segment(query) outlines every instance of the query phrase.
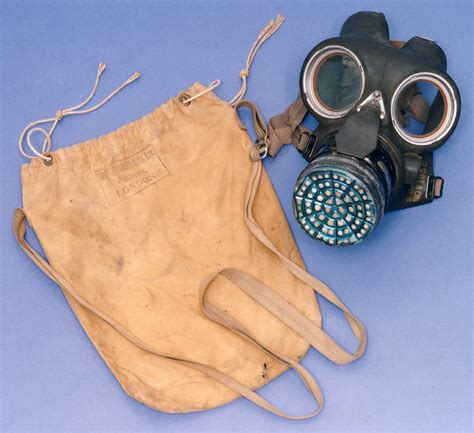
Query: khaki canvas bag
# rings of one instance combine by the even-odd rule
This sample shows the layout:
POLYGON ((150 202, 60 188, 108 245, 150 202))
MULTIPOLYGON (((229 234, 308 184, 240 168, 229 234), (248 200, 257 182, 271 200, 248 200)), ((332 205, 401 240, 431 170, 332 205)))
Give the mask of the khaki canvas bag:
MULTIPOLYGON (((88 336, 127 394, 150 407, 166 412, 189 412, 213 408, 243 396, 277 415, 298 419, 316 415, 323 406, 323 397, 314 379, 299 362, 311 346, 339 365, 348 363, 363 355, 366 340, 364 328, 330 289, 307 272, 277 197, 260 159, 266 151, 266 127, 252 103, 241 101, 245 87, 232 103, 237 107, 244 105, 253 110, 259 145, 253 145, 233 106, 217 97, 211 90, 217 83, 207 87, 196 83, 145 117, 102 137, 50 152, 52 131, 64 115, 85 113, 99 107, 122 88, 137 78, 135 74, 101 103, 89 109, 82 108, 92 97, 105 66, 99 68, 93 92, 83 104, 60 112, 48 121, 54 122, 41 151, 36 151, 31 162, 22 166, 23 209, 15 210, 13 229, 19 244, 35 263, 62 288, 66 298, 88 336), (288 416, 254 392, 290 367, 295 369, 317 402, 317 408, 310 415, 288 416), (324 297, 343 311, 359 343, 355 353, 348 353, 322 329, 322 319, 315 292, 324 297), (25 241, 25 219, 38 236, 47 261, 25 241)), ((272 22, 263 32, 264 41, 278 26, 272 22)), ((241 75, 245 83, 251 60, 241 75)), ((35 121, 28 130, 38 130, 35 121)))

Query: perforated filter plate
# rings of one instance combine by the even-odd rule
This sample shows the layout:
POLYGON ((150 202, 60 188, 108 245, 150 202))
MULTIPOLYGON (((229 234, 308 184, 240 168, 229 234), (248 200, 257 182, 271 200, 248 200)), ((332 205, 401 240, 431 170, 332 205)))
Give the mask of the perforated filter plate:
POLYGON ((360 242, 370 234, 377 224, 380 218, 371 191, 363 181, 349 171, 334 167, 322 166, 314 169, 300 177, 295 187, 293 198, 293 206, 295 215, 300 225, 312 238, 320 240, 329 245, 348 245, 360 242))

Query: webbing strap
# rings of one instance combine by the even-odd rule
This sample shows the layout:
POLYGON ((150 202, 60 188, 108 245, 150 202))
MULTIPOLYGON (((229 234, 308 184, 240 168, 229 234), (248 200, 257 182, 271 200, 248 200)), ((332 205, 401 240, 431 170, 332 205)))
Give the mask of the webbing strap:
POLYGON ((299 95, 294 102, 282 113, 271 118, 269 124, 268 133, 270 144, 269 154, 274 158, 285 144, 293 144, 299 151, 303 152, 309 139, 311 131, 303 126, 301 124, 308 111, 299 95))
MULTIPOLYGON (((274 291, 244 272, 238 271, 240 276, 239 281, 245 285, 239 286, 258 302, 264 306, 292 329, 304 338, 316 349, 332 361, 340 365, 346 364, 357 359, 364 353, 367 341, 365 328, 361 321, 355 316, 350 311, 331 289, 319 280, 281 253, 265 233, 253 216, 253 205, 261 177, 262 165, 261 160, 251 161, 251 171, 247 187, 244 205, 245 209, 245 221, 249 229, 255 237, 278 257, 286 268, 300 280, 343 312, 358 342, 358 348, 352 353, 348 352, 330 336, 287 302, 282 300, 274 291), (251 294, 246 290, 252 285, 251 294)), ((253 111, 253 119, 262 119, 256 106, 251 101, 243 101, 235 106, 237 111, 240 106, 245 106, 253 111)), ((260 120, 255 126, 258 141, 263 140, 268 135, 260 120)))
MULTIPOLYGON (((318 404, 317 408, 311 413, 307 415, 297 416, 286 414, 260 395, 231 377, 209 366, 182 358, 174 357, 163 354, 136 336, 120 323, 90 303, 37 252, 27 242, 25 238, 26 229, 25 224, 25 215, 23 209, 16 209, 13 218, 13 230, 15 238, 22 249, 30 258, 44 273, 61 287, 64 292, 86 309, 109 325, 134 345, 154 355, 171 360, 187 367, 197 370, 268 411, 275 414, 288 419, 305 419, 317 415, 322 408, 324 402, 322 393, 319 387, 308 371, 298 363, 283 355, 271 351, 266 347, 258 343, 244 327, 236 320, 230 320, 225 326, 244 336, 250 341, 272 356, 295 370, 308 389, 312 396, 318 404)), ((204 295, 207 287, 206 280, 201 285, 200 291, 202 306, 206 313, 212 315, 219 315, 219 310, 204 299, 204 295)), ((232 280, 232 273, 224 273, 223 275, 232 280)), ((216 278, 214 274, 210 279, 216 278)))

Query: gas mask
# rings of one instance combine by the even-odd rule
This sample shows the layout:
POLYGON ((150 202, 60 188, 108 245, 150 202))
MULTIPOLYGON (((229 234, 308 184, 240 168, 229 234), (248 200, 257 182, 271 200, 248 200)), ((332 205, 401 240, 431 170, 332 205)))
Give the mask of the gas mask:
POLYGON ((303 64, 300 77, 300 97, 286 113, 286 126, 290 126, 293 142, 309 163, 297 180, 293 196, 293 209, 299 224, 310 236, 331 245, 349 245, 358 243, 367 238, 380 222, 384 212, 426 204, 442 196, 443 179, 433 174, 433 151, 445 143, 455 128, 460 114, 460 97, 455 82, 446 74, 446 55, 435 42, 417 36, 404 43, 390 41, 388 25, 383 14, 370 12, 359 12, 348 18, 342 27, 340 36, 323 41, 311 50, 303 64), (308 110, 320 123, 313 132, 299 124, 308 110))

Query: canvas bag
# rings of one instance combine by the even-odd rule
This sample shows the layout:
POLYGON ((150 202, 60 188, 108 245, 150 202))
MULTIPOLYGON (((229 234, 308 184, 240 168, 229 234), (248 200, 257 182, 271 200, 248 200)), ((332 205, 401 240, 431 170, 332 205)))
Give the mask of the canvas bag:
MULTIPOLYGON (((104 66, 100 66, 93 91, 83 104, 60 112, 54 117, 43 148, 30 163, 22 166, 23 209, 16 209, 12 229, 21 247, 44 272, 60 286, 86 333, 127 394, 153 408, 166 412, 189 412, 213 408, 243 396, 269 411, 288 418, 299 419, 316 415, 323 407, 323 396, 315 380, 299 362, 311 345, 336 364, 345 364, 359 358, 364 352, 366 339, 364 327, 328 287, 305 271, 303 262, 279 202, 260 160, 267 136, 266 127, 254 105, 242 99, 246 85, 232 102, 235 107, 246 106, 252 110, 259 144, 253 145, 234 108, 210 91, 217 83, 207 87, 196 83, 148 115, 105 136, 51 152, 51 135, 61 116, 88 112, 99 107, 139 75, 134 75, 103 101, 90 109, 81 108, 93 97, 104 66), (294 368, 319 405, 310 415, 287 415, 254 392, 290 367, 294 368), (324 331, 315 292, 320 294, 343 311, 359 343, 356 352, 347 352, 324 331), (25 219, 34 230, 46 256, 47 261, 27 243, 25 219)), ((263 42, 278 26, 272 22, 259 37, 263 42)), ((241 76, 245 85, 254 52, 241 76)), ((35 121, 25 131, 37 129, 35 121)))

